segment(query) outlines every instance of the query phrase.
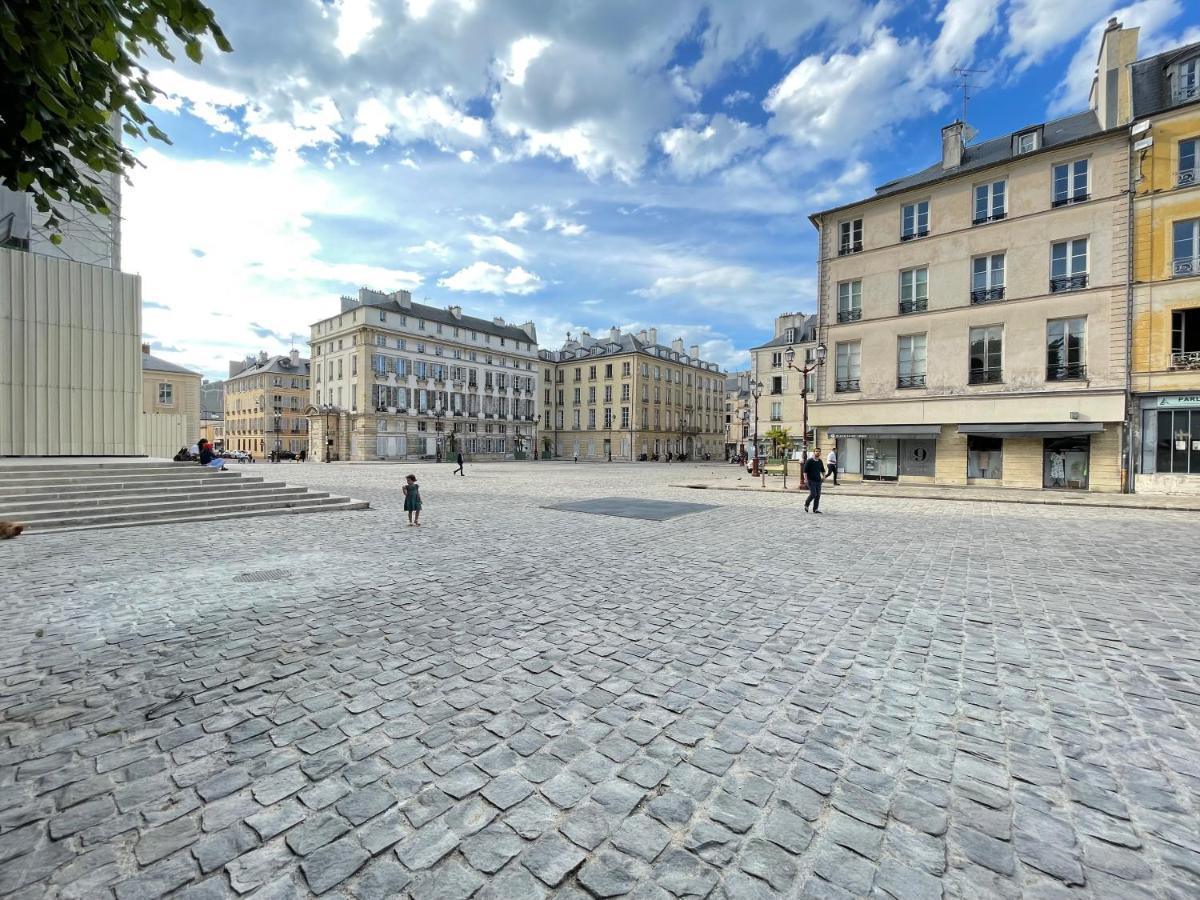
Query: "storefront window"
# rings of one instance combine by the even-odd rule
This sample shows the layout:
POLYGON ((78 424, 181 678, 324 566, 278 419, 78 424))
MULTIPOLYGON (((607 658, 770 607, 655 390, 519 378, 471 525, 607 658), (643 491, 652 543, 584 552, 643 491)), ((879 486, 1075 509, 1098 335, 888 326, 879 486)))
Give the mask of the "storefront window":
POLYGON ((1159 474, 1200 474, 1200 410, 1178 409, 1157 411, 1157 438, 1156 469, 1159 474))
POLYGON ((836 438, 836 445, 838 465, 840 473, 861 474, 861 438, 836 438))
POLYGON ((1090 438, 1084 437, 1044 439, 1043 486, 1048 488, 1088 489, 1090 450, 1090 438))
POLYGON ((1003 440, 998 438, 968 435, 968 446, 967 477, 973 479, 1000 479, 1003 473, 1002 460, 1003 440))

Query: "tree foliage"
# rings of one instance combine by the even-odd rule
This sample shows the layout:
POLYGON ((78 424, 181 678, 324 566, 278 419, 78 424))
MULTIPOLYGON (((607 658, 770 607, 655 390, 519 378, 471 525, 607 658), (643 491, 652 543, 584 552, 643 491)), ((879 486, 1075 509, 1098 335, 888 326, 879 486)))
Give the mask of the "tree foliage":
POLYGON ((780 426, 774 426, 764 434, 764 439, 772 448, 772 456, 777 457, 781 455, 784 449, 790 446, 790 433, 787 428, 780 426))
POLYGON ((49 228, 59 225, 51 203, 68 201, 92 213, 109 213, 98 174, 125 174, 138 160, 122 143, 114 125, 130 137, 171 142, 144 111, 159 93, 141 62, 150 50, 172 61, 172 39, 177 40, 190 60, 202 61, 202 41, 207 37, 223 52, 232 49, 209 8, 199 0, 0 0, 0 185, 31 194, 38 211, 50 214, 49 228))

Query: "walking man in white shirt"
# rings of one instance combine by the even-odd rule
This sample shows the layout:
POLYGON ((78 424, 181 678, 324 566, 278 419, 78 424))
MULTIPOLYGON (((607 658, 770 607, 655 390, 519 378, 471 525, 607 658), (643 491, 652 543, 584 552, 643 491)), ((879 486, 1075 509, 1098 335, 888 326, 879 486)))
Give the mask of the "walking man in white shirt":
POLYGON ((838 465, 836 449, 831 447, 826 461, 826 465, 829 475, 832 479, 835 486, 838 485, 837 475, 838 471, 837 465, 838 465))

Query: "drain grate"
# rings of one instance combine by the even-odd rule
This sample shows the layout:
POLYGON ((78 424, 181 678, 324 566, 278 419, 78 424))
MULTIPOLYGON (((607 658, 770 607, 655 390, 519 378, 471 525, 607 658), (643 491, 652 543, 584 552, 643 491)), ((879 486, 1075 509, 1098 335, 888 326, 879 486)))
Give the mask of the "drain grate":
POLYGON ((289 570, 283 569, 277 569, 273 570, 266 570, 242 573, 231 579, 235 582, 248 583, 269 582, 288 577, 293 573, 289 570))

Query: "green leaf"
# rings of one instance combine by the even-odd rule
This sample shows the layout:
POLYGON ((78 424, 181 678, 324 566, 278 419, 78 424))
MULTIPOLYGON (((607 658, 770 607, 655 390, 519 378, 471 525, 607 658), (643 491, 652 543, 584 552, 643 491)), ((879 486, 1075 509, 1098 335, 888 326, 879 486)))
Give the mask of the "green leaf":
POLYGON ((113 62, 119 57, 119 49, 115 42, 106 36, 102 35, 98 35, 91 40, 91 47, 94 52, 103 59, 108 62, 113 62))
POLYGON ((63 240, 62 235, 56 232, 50 235, 50 240, 52 244, 56 246, 61 245, 63 240))
POLYGON ((187 56, 195 63, 201 64, 203 55, 202 50, 202 46, 199 41, 194 39, 188 41, 185 46, 187 56))
POLYGON ((38 141, 43 135, 43 128, 40 122, 35 118, 30 117, 27 121, 25 126, 20 133, 22 137, 26 142, 31 143, 38 141))

